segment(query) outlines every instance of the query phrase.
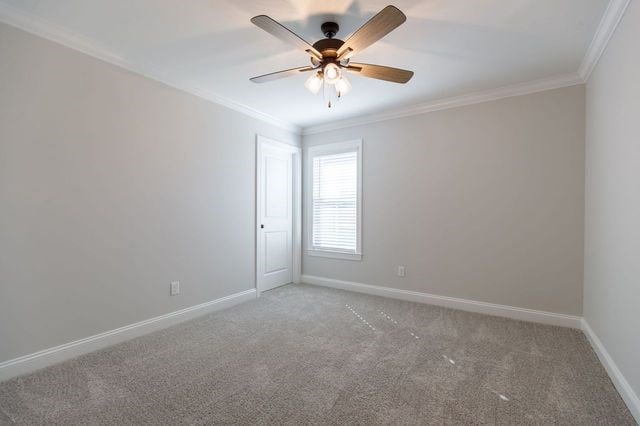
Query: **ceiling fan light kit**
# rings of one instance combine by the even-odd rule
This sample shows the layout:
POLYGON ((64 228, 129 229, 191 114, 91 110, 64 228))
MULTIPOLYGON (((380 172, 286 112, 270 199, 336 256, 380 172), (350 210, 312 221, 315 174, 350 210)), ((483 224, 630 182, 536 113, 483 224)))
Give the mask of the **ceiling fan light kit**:
POLYGON ((321 29, 326 38, 319 40, 312 45, 290 30, 266 15, 259 15, 252 18, 251 22, 278 38, 289 43, 306 52, 310 59, 311 66, 300 67, 271 73, 249 79, 256 83, 262 83, 299 74, 299 73, 313 71, 312 75, 306 80, 304 85, 311 93, 316 94, 323 88, 324 99, 330 109, 334 93, 338 100, 351 91, 351 84, 345 75, 345 71, 365 77, 403 84, 408 82, 414 76, 412 71, 378 65, 352 63, 350 58, 382 38, 406 21, 406 17, 397 7, 389 5, 362 26, 345 41, 334 38, 339 30, 339 25, 334 22, 326 22, 321 25, 321 29))

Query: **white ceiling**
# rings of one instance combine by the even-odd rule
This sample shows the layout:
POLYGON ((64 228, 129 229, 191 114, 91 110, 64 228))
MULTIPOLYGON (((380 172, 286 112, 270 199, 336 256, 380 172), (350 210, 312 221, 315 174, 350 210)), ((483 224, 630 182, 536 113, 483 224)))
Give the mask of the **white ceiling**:
POLYGON ((192 87, 203 93, 210 93, 302 127, 524 82, 577 72, 608 4, 608 0, 397 0, 392 2, 408 16, 407 22, 376 44, 354 57, 354 61, 393 66, 413 70, 416 74, 408 84, 402 85, 352 76, 353 91, 330 110, 323 105, 321 94, 313 96, 303 87, 304 75, 263 84, 249 82, 252 76, 308 64, 307 56, 250 24, 253 15, 266 14, 279 21, 312 43, 323 37, 319 28, 322 22, 333 19, 342 27, 337 37, 344 39, 392 0, 328 0, 324 1, 290 0, 0 0, 0 6, 47 24, 104 52, 157 79, 182 87, 192 87))

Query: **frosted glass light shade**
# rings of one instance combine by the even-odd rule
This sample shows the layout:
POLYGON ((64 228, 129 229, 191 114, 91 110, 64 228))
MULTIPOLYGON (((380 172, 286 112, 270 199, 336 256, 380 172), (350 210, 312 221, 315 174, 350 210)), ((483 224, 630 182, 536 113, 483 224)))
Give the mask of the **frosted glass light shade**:
POLYGON ((339 97, 341 97, 345 95, 350 92, 352 87, 346 76, 343 75, 336 83, 335 86, 334 86, 339 97))
POLYGON ((330 63, 325 66, 323 71, 325 80, 327 83, 332 85, 337 83, 341 77, 341 70, 335 63, 330 63))
POLYGON ((316 94, 317 94, 322 86, 323 80, 319 72, 311 75, 306 81, 304 85, 311 93, 316 94))

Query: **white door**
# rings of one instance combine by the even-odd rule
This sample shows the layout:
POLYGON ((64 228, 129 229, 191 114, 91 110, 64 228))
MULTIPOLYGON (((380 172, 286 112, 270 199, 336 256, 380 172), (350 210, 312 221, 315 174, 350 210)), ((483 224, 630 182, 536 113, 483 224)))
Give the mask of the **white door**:
POLYGON ((258 142, 258 165, 257 169, 258 205, 258 239, 257 255, 258 291, 264 291, 293 282, 293 152, 289 149, 276 143, 270 143, 263 140, 258 142))

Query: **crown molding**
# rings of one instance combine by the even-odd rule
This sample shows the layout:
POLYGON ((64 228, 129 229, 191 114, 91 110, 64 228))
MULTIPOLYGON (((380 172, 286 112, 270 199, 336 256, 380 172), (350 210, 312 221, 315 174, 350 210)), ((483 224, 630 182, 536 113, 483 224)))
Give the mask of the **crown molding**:
POLYGON ((304 127, 301 135, 310 135, 360 125, 382 121, 413 116, 435 111, 448 109, 506 98, 539 92, 576 85, 583 84, 584 80, 577 73, 571 73, 538 80, 515 84, 501 87, 433 101, 366 115, 333 122, 304 127))
POLYGON ((588 79, 620 22, 631 0, 610 0, 577 73, 572 73, 506 86, 394 109, 337 121, 304 127, 280 119, 243 104, 222 96, 202 87, 186 83, 176 83, 164 77, 162 71, 147 64, 135 64, 87 38, 52 23, 46 20, 0 2, 0 21, 63 45, 109 63, 228 108, 294 133, 308 135, 359 125, 422 114, 424 113, 470 105, 504 98, 522 95, 585 83, 588 79))
POLYGON ((580 66, 578 73, 581 78, 586 82, 595 68, 600 58, 604 52, 615 31, 620 23, 631 0, 610 0, 604 13, 601 19, 597 29, 580 66))
POLYGON ((257 110, 244 104, 240 103, 219 95, 207 89, 191 84, 171 81, 164 77, 162 71, 147 64, 136 64, 83 36, 67 29, 56 25, 40 17, 25 12, 7 4, 0 2, 0 21, 12 26, 78 51, 103 61, 151 79, 184 92, 188 93, 233 110, 283 129, 297 134, 301 134, 301 127, 257 110))

